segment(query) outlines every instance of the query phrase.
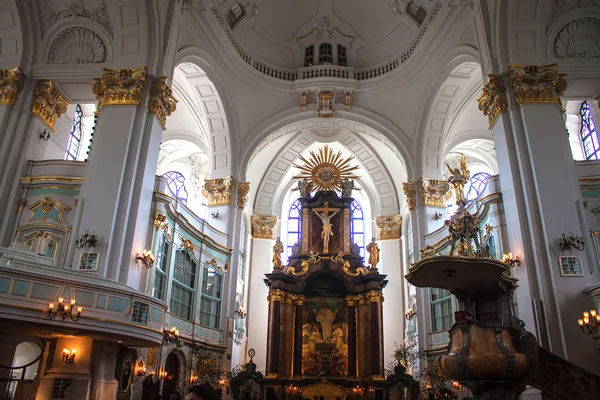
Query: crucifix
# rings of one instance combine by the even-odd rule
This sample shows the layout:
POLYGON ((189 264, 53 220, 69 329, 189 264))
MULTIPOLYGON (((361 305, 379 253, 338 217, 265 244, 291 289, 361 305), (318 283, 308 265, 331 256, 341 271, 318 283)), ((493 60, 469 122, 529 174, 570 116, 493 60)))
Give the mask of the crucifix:
POLYGON ((321 237, 323 240, 323 253, 328 253, 328 248, 330 236, 333 236, 332 225, 330 221, 333 216, 339 212, 340 208, 330 208, 328 202, 324 202, 324 207, 320 208, 314 208, 313 210, 322 221, 323 224, 322 229, 321 237), (332 210, 333 214, 329 214, 332 210))

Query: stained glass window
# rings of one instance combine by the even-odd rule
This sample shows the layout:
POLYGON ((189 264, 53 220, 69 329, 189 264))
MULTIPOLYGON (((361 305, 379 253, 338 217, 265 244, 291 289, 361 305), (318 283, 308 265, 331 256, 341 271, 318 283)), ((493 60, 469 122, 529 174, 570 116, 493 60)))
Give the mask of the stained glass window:
POLYGON ((290 208, 288 215, 286 244, 287 248, 287 255, 288 257, 292 255, 292 249, 293 245, 300 242, 301 238, 301 204, 299 200, 296 200, 290 208))
POLYGON ((69 135, 66 148, 66 152, 64 158, 66 160, 76 160, 81 146, 82 134, 81 122, 83 115, 81 105, 77 104, 74 115, 73 122, 69 135))
POLYGON ((184 204, 187 204, 188 193, 185 187, 185 177, 181 173, 174 171, 169 171, 162 175, 166 178, 167 184, 172 193, 184 204))
POLYGON ((581 122, 581 127, 580 132, 586 160, 596 160, 600 159, 600 140, 592 114, 589 103, 585 100, 581 106, 580 110, 581 122))
POLYGON ((352 202, 351 209, 352 213, 351 215, 350 226, 351 242, 357 244, 360 249, 360 255, 364 258, 365 235, 364 216, 363 211, 359 203, 356 200, 352 202))

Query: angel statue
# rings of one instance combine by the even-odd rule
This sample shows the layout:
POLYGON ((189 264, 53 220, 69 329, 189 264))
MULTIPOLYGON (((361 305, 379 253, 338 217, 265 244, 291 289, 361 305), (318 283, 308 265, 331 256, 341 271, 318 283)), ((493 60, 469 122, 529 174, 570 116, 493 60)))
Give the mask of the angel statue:
POLYGON ((352 196, 352 192, 354 188, 354 180, 351 180, 347 178, 346 178, 341 181, 342 192, 342 196, 343 198, 347 198, 352 196))
POLYGON ((297 187, 293 190, 299 190, 301 198, 302 197, 310 197, 310 194, 312 190, 312 183, 306 178, 304 178, 300 180, 299 179, 297 187))
POLYGON ((272 260, 273 264, 273 269, 282 269, 282 265, 281 254, 284 250, 283 248, 283 244, 278 236, 274 246, 273 247, 273 256, 272 260))
POLYGON ((470 173, 467 168, 467 164, 466 157, 461 153, 460 164, 460 168, 451 168, 446 162, 445 164, 450 173, 450 177, 448 178, 448 182, 454 186, 455 191, 457 200, 456 204, 460 206, 462 205, 466 205, 467 203, 464 193, 464 187, 470 178, 470 173))
POLYGON ((375 238, 372 238, 372 240, 366 247, 366 249, 369 253, 369 263, 371 266, 371 268, 376 269, 379 262, 379 248, 375 240, 375 238))

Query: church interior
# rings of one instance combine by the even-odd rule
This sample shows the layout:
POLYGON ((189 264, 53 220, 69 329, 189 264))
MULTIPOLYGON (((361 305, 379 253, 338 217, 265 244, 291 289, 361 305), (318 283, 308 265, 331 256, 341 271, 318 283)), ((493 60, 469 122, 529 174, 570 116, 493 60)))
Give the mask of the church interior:
POLYGON ((0 400, 182 400, 192 387, 202 386, 223 400, 407 400, 600 399, 600 106, 600 0, 0 0, 0 400))

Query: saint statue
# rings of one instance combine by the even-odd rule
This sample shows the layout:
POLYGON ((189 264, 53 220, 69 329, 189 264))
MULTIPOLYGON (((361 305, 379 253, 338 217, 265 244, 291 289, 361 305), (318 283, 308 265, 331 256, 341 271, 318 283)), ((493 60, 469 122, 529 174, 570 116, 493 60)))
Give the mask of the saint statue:
POLYGON ((342 198, 347 198, 352 196, 352 192, 354 188, 354 180, 351 180, 347 178, 346 178, 341 181, 342 192, 342 198))
POLYGON ((369 253, 369 263, 371 266, 371 268, 376 269, 377 265, 379 262, 379 248, 375 240, 375 238, 372 238, 372 240, 366 247, 366 249, 369 253))
POLYGON ((332 225, 330 221, 332 217, 338 213, 339 209, 335 210, 332 214, 328 214, 325 210, 319 213, 316 209, 313 210, 322 221, 323 224, 321 237, 323 240, 324 247, 324 251, 327 252, 328 250, 330 237, 334 235, 332 229, 332 225))
POLYGON ((321 309, 317 314, 316 308, 312 310, 316 315, 316 321, 320 323, 321 327, 323 341, 327 341, 331 338, 332 328, 332 324, 336 317, 338 310, 332 311, 329 307, 326 301, 321 309))
POLYGON ((274 246, 273 247, 273 256, 272 260, 274 269, 281 269, 282 267, 281 254, 284 250, 283 248, 283 244, 278 236, 274 246))
POLYGON ((460 206, 466 206, 467 202, 464 193, 464 187, 470 178, 470 173, 467 168, 467 163, 465 155, 461 155, 460 162, 460 168, 451 168, 446 162, 445 164, 451 175, 448 179, 448 182, 453 185, 456 195, 457 200, 456 204, 460 206))

